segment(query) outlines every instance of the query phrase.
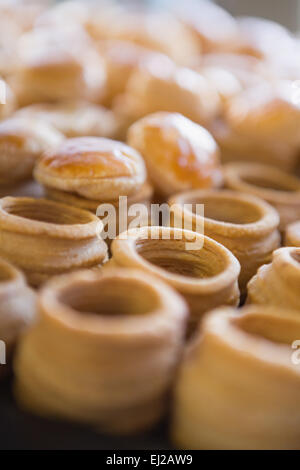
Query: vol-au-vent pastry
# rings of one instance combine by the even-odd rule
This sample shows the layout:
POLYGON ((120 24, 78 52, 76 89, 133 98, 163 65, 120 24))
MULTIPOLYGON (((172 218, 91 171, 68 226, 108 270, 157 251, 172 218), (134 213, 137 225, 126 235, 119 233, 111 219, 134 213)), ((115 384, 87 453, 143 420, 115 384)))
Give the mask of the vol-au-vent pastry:
POLYGON ((272 263, 262 266, 248 284, 248 292, 247 303, 264 304, 293 309, 300 311, 300 300, 299 296, 300 276, 300 247, 285 247, 277 250, 273 253, 272 263))
POLYGON ((204 234, 224 245, 234 254, 241 264, 241 270, 239 279, 240 292, 245 293, 247 284, 260 266, 271 261, 272 252, 280 246, 280 236, 278 231, 279 217, 275 209, 264 201, 254 196, 239 192, 224 190, 217 191, 209 190, 194 190, 175 195, 168 200, 171 208, 172 225, 182 227, 186 222, 192 230, 203 230, 204 234), (203 213, 197 212, 197 204, 203 204, 203 213))
POLYGON ((223 53, 209 53, 211 54, 206 54, 200 57, 197 69, 201 72, 202 69, 218 67, 221 68, 234 76, 239 83, 242 89, 244 89, 258 85, 265 81, 269 82, 275 80, 274 73, 268 64, 254 57, 245 54, 223 53))
POLYGON ((280 223, 279 227, 282 232, 287 225, 300 219, 300 179, 293 175, 285 172, 273 166, 256 163, 237 162, 228 164, 224 166, 224 174, 225 184, 228 188, 257 196, 271 204, 278 211, 280 218, 280 223))
POLYGON ((298 159, 299 137, 298 130, 300 119, 300 108, 293 96, 294 90, 290 81, 281 82, 274 85, 264 83, 245 90, 230 100, 224 114, 224 123, 219 125, 214 129, 213 134, 221 148, 221 154, 223 161, 241 160, 246 161, 255 161, 274 165, 289 171, 294 168, 298 159))
POLYGON ((44 199, 39 199, 20 197, 5 197, 0 200, 0 255, 20 268, 26 275, 28 281, 32 286, 37 286, 54 275, 83 268, 92 268, 100 265, 107 259, 107 245, 101 238, 103 224, 96 216, 87 211, 44 199))
POLYGON ((46 153, 38 162, 34 171, 36 180, 43 185, 49 198, 97 213, 102 218, 106 220, 106 215, 96 211, 101 204, 111 204, 112 210, 107 217, 115 214, 115 232, 119 233, 119 221, 120 215, 124 216, 126 224, 131 221, 130 208, 133 204, 138 203, 149 206, 152 194, 152 188, 146 180, 146 169, 142 156, 134 149, 125 144, 110 139, 91 137, 67 139, 56 151, 46 153), (127 205, 120 205, 120 197, 127 197, 127 205))
POLYGON ((98 101, 102 96, 105 84, 106 76, 103 62, 96 48, 83 30, 72 25, 64 28, 37 28, 23 35, 20 40, 18 48, 19 62, 18 68, 11 80, 11 85, 16 93, 21 106, 39 102, 48 102, 69 99, 85 99, 91 101, 98 101))
POLYGON ((285 246, 293 246, 300 247, 300 220, 297 221, 287 226, 285 233, 285 235, 284 242, 285 246))
POLYGON ((111 267, 126 267, 137 268, 157 276, 177 290, 186 299, 190 312, 189 320, 190 332, 194 329, 206 311, 221 305, 238 305, 240 297, 237 279, 240 272, 240 264, 233 254, 221 244, 212 239, 192 231, 175 228, 152 226, 128 230, 117 237, 111 244, 112 257, 103 268, 105 270, 111 267))
POLYGON ((118 131, 118 120, 112 111, 99 105, 83 101, 73 100, 56 103, 38 103, 19 109, 15 115, 27 118, 32 118, 47 122, 67 137, 71 137, 90 136, 114 138, 118 131))
POLYGON ((144 11, 136 11, 127 11, 117 16, 107 30, 107 39, 128 41, 151 50, 165 54, 180 65, 189 66, 193 64, 197 59, 201 48, 188 28, 181 22, 177 20, 174 16, 170 15, 165 11, 144 11))
POLYGON ((218 91, 210 81, 202 75, 194 70, 187 68, 179 67, 167 57, 160 55, 154 55, 133 72, 129 80, 124 94, 116 100, 114 108, 116 112, 127 118, 128 122, 131 123, 140 118, 148 114, 161 111, 172 112, 177 112, 198 123, 205 125, 215 119, 221 113, 222 107, 222 103, 218 91))
MULTIPOLYGON (((8 370, 8 366, 16 343, 22 333, 34 321, 36 307, 35 302, 36 301, 34 292, 27 285, 23 274, 8 262, 0 258, 0 340, 5 343, 5 351, 1 350, 1 354, 5 354, 5 364, 0 363, 0 379, 8 370)), ((0 344, 2 349, 3 343, 0 344)))
POLYGON ((53 152, 49 151, 38 161, 34 172, 37 180, 47 187, 57 189, 61 191, 73 193, 81 197, 92 200, 107 201, 118 199, 119 195, 128 196, 138 191, 146 181, 146 169, 141 155, 134 149, 123 143, 104 138, 88 137, 79 138, 67 139, 57 148, 53 152))
POLYGON ((237 20, 240 36, 246 43, 256 51, 257 55, 264 59, 277 68, 278 72, 283 68, 287 66, 289 61, 293 60, 297 63, 298 52, 295 37, 285 27, 278 23, 264 18, 252 17, 239 17, 237 20))
POLYGON ((193 188, 206 188, 217 187, 222 184, 222 175, 217 144, 207 130, 178 113, 159 112, 146 116, 135 123, 129 128, 127 140, 130 146, 138 150, 145 159, 149 177, 158 194, 169 196, 177 192, 193 188))
POLYGON ((129 41, 115 40, 101 40, 98 45, 100 53, 105 63, 107 77, 107 81, 105 89, 105 95, 101 102, 106 105, 111 106, 114 99, 120 94, 124 93, 128 82, 132 72, 153 56, 159 58, 160 56, 163 61, 164 56, 156 51, 151 50, 129 41))
POLYGON ((94 426, 104 432, 116 434, 126 434, 144 431, 158 422, 167 409, 170 390, 182 351, 187 309, 183 299, 168 286, 156 278, 141 271, 116 269, 105 273, 79 272, 55 278, 44 286, 38 298, 39 315, 36 324, 23 338, 20 344, 15 362, 15 394, 21 407, 40 415, 76 421, 94 426))
POLYGON ((207 314, 181 365, 175 386, 171 432, 176 446, 180 448, 206 450, 300 450, 299 412, 300 406, 300 371, 298 362, 299 354, 290 347, 296 338, 300 338, 300 321, 299 312, 289 311, 286 304, 284 308, 255 305, 236 310, 231 308, 221 308, 207 314))
POLYGON ((174 12, 177 18, 190 29, 202 50, 204 54, 212 52, 229 52, 244 53, 256 56, 259 53, 254 49, 250 43, 244 40, 240 33, 236 19, 227 11, 213 2, 204 0, 187 0, 183 2, 180 0, 171 3, 171 8, 174 12))
POLYGON ((0 186, 31 178, 34 165, 37 160, 45 151, 56 148, 64 139, 63 135, 58 131, 46 123, 41 121, 27 118, 18 117, 14 117, 0 122, 0 186))

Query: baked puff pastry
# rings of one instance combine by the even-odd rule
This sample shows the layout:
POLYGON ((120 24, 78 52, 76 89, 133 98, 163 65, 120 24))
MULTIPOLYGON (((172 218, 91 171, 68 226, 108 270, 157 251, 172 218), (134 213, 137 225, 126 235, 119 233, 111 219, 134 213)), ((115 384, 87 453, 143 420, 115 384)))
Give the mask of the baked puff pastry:
POLYGON ((247 302, 250 303, 271 305, 286 308, 294 309, 300 311, 299 287, 300 283, 300 248, 296 247, 286 247, 276 250, 273 254, 272 263, 262 266, 248 284, 248 293, 247 302))
POLYGON ((293 175, 285 172, 273 166, 256 163, 240 163, 236 162, 224 166, 224 176, 225 184, 228 188, 257 196, 271 204, 278 211, 280 218, 280 222, 279 227, 281 231, 285 230, 286 226, 300 218, 300 179, 293 175))
POLYGON ((300 338, 300 321, 299 312, 273 306, 254 305, 237 310, 230 308, 221 308, 207 314, 181 365, 175 387, 175 394, 173 405, 172 437, 177 447, 188 449, 215 450, 300 450, 299 412, 300 406, 299 388, 300 384, 299 355, 291 347, 296 338, 300 338), (294 359, 293 354, 299 356, 294 359))
POLYGON ((239 278, 240 293, 245 294, 247 283, 257 271, 261 265, 271 261, 272 252, 280 246, 280 235, 277 229, 279 222, 279 217, 276 211, 268 204, 256 197, 243 193, 225 190, 218 191, 206 190, 193 190, 173 196, 169 200, 172 217, 172 225, 179 227, 187 226, 192 230, 202 230, 204 234, 212 238, 228 248, 234 254, 241 264, 241 270, 239 278), (203 204, 203 212, 197 211, 197 204, 203 204))
POLYGON ((16 380, 15 389, 17 400, 21 407, 40 415, 72 420, 91 425, 107 433, 124 434, 139 432, 147 429, 158 421, 166 411, 170 390, 181 354, 185 329, 186 305, 178 294, 156 278, 141 271, 116 269, 108 272, 103 275, 89 272, 79 272, 54 279, 41 290, 38 302, 39 311, 38 320, 34 326, 24 337, 19 347, 15 365, 16 380))
POLYGON ((300 247, 300 221, 297 221, 287 226, 285 233, 285 246, 293 246, 300 247))
POLYGON ((34 173, 37 180, 48 188, 52 188, 68 193, 72 193, 89 200, 109 201, 118 199, 119 195, 129 196, 142 188, 146 178, 146 169, 142 158, 137 151, 123 143, 103 138, 83 137, 81 138, 66 139, 56 150, 48 152, 38 161, 34 173))
POLYGON ((159 195, 170 196, 176 192, 191 188, 206 188, 217 187, 222 184, 222 174, 220 165, 218 148, 213 138, 206 129, 177 113, 158 112, 145 117, 135 123, 129 128, 127 142, 141 153, 146 163, 149 177, 159 195))
POLYGON ((21 181, 26 180, 31 178, 34 165, 43 152, 47 150, 56 148, 62 142, 64 138, 62 134, 47 124, 38 120, 14 117, 0 122, 0 184, 1 192, 5 192, 5 189, 10 190, 8 186, 12 186, 21 181))
POLYGON ((294 168, 298 158, 299 137, 298 130, 300 119, 300 108, 293 99, 294 90, 291 82, 281 82, 275 86, 268 84, 262 84, 246 90, 235 97, 229 103, 225 112, 225 125, 217 127, 213 133, 220 147, 223 161, 241 160, 248 161, 255 161, 274 165, 289 171, 294 168))
POLYGON ((98 52, 84 31, 79 27, 71 26, 63 28, 37 28, 23 35, 19 42, 19 65, 11 81, 12 86, 17 95, 18 100, 21 106, 25 106, 34 103, 57 101, 77 98, 96 102, 101 98, 106 78, 103 62, 98 52))
POLYGON ((56 103, 45 103, 34 104, 23 108, 17 111, 16 115, 26 118, 35 119, 46 122, 59 131, 67 137, 73 137, 90 136, 114 138, 118 131, 118 121, 113 112, 101 106, 83 101, 73 100, 56 103))
POLYGON ((125 267, 138 268, 144 271, 157 276, 177 290, 186 300, 190 310, 189 323, 189 328, 191 332, 199 322, 205 312, 220 305, 238 305, 240 296, 237 281, 240 271, 239 262, 229 250, 214 240, 192 231, 175 228, 154 226, 150 227, 133 228, 119 235, 111 244, 112 257, 103 268, 105 270, 111 267, 125 267))
POLYGON ((66 205, 44 199, 4 197, 0 201, 0 255, 20 268, 25 274, 30 285, 37 286, 54 275, 83 268, 92 268, 98 266, 107 259, 107 245, 101 238, 103 225, 97 217, 89 212, 66 205))
POLYGON ((143 62, 142 66, 135 70, 132 74, 126 88, 125 93, 118 98, 114 105, 114 110, 131 124, 136 120, 148 114, 161 111, 172 112, 177 112, 198 123, 206 125, 220 115, 222 108, 222 102, 217 89, 210 82, 210 80, 194 70, 176 66, 171 60, 164 56, 154 56, 143 62))
POLYGON ((154 12, 156 11, 127 11, 122 14, 117 15, 107 30, 107 38, 117 40, 128 41, 154 51, 160 52, 167 55, 179 65, 188 66, 194 63, 201 49, 190 30, 181 22, 164 11, 154 12))
POLYGON ((11 358, 15 345, 20 335, 33 322, 36 311, 36 297, 33 291, 26 284, 24 276, 13 266, 5 260, 0 259, 0 335, 1 345, 0 378, 8 372, 11 358))

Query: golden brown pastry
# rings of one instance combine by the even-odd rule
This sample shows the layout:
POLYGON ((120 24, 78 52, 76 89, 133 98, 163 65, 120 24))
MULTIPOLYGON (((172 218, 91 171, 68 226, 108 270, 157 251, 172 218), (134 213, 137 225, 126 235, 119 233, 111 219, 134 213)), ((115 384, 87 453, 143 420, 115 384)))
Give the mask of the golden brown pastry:
POLYGON ((46 123, 31 119, 14 117, 0 122, 0 185, 2 186, 28 179, 32 176, 34 164, 44 151, 56 148, 63 140, 63 135, 46 123))
POLYGON ((11 358, 15 345, 20 335, 25 329, 29 325, 33 322, 36 308, 35 303, 35 294, 26 284, 24 277, 19 271, 5 260, 0 259, 0 331, 1 351, 1 360, 4 359, 4 365, 0 360, 0 378, 8 372, 11 358), (3 353, 6 357, 2 357, 3 353))
POLYGON ((113 138, 118 132, 118 122, 116 117, 113 112, 99 105, 76 100, 56 103, 45 103, 34 104, 20 109, 15 115, 27 118, 32 118, 47 122, 67 137, 72 137, 89 136, 113 138))
POLYGON ((227 308, 221 308, 210 313, 205 317, 195 339, 191 345, 181 366, 175 388, 175 396, 173 408, 172 436, 177 447, 188 449, 219 450, 285 450, 300 449, 299 410, 300 400, 299 396, 300 374, 298 360, 293 362, 293 350, 291 346, 296 338, 300 338, 300 320, 299 313, 284 308, 261 306, 256 305, 238 310, 227 308))
POLYGON ((255 51, 257 56, 264 58, 276 68, 277 73, 282 74, 282 71, 289 68, 289 63, 293 62, 297 63, 298 49, 295 38, 287 29, 280 24, 264 18, 252 17, 241 17, 237 19, 240 37, 245 42, 255 51))
POLYGON ((124 196, 130 196, 142 187, 146 178, 146 172, 143 160, 139 153, 125 144, 105 138, 85 137, 79 138, 67 139, 56 149, 47 153, 39 160, 35 169, 35 176, 38 181, 48 187, 75 194, 87 199, 103 201, 117 200, 120 194, 124 196))
POLYGON ((221 156, 224 161, 240 160, 245 161, 255 161, 274 165, 287 170, 294 168, 298 158, 299 138, 298 129, 300 122, 300 107, 294 102, 292 82, 281 82, 275 86, 264 84, 247 89, 232 99, 225 110, 225 122, 214 129, 213 134, 221 148, 221 156))
POLYGON ((147 166, 149 177, 157 192, 164 196, 170 196, 176 192, 192 188, 206 188, 217 187, 222 184, 222 176, 217 145, 207 130, 179 114, 173 113, 159 112, 145 117, 135 123, 129 128, 127 142, 141 153, 145 160, 147 166))
POLYGON ((287 226, 285 233, 285 237, 284 242, 285 240, 285 246, 295 246, 300 247, 300 221, 297 221, 287 226))
POLYGON ((85 99, 91 101, 98 101, 102 95, 106 77, 103 62, 98 52, 82 29, 73 26, 62 28, 37 28, 23 35, 19 42, 19 63, 18 68, 11 81, 11 85, 16 93, 21 106, 39 102, 48 102, 69 99, 85 99))
POLYGON ((24 408, 40 415, 62 418, 90 424, 107 433, 126 434, 145 430, 157 422, 165 412, 169 399, 168 394, 180 356, 185 329, 186 305, 179 295, 164 283, 141 271, 117 269, 103 275, 89 272, 79 272, 53 279, 42 290, 38 300, 39 312, 38 321, 21 342, 15 364, 16 379, 15 390, 18 403, 24 408))
POLYGON ((280 246, 280 236, 278 231, 279 217, 277 213, 271 206, 260 199, 251 195, 225 190, 218 191, 206 190, 195 190, 175 195, 168 200, 173 216, 172 225, 179 227, 188 227, 192 230, 197 230, 197 226, 209 237, 217 241, 228 248, 234 254, 241 264, 241 271, 239 279, 239 285, 242 293, 245 293, 247 284, 260 266, 270 261, 273 250, 280 246), (197 204, 203 204, 203 214, 197 210, 197 204))
POLYGON ((259 55, 258 51, 253 47, 251 43, 246 41, 240 33, 236 19, 228 12, 214 2, 202 0, 188 0, 183 2, 179 0, 171 3, 171 7, 178 19, 190 29, 201 48, 204 54, 212 52, 241 52, 252 55, 259 55))
MULTIPOLYGON (((98 213, 97 208, 103 204, 109 204, 116 209, 116 233, 118 233, 119 211, 123 213, 123 207, 125 217, 131 206, 136 203, 148 205, 152 195, 152 188, 146 181, 146 171, 144 162, 141 156, 137 151, 123 143, 103 138, 86 137, 82 138, 67 139, 55 152, 50 152, 40 159, 35 169, 35 178, 45 187, 47 195, 52 199, 63 202, 98 213), (127 207, 120 206, 120 197, 127 197, 127 207)), ((105 216, 100 211, 99 216, 105 216)))
POLYGON ((36 286, 40 284, 53 275, 82 268, 89 268, 100 265, 107 257, 107 247, 101 236, 103 225, 97 217, 89 212, 44 199, 6 197, 0 200, 0 255, 7 259, 24 271, 30 284, 36 286))
POLYGON ((175 228, 154 226, 131 229, 118 236, 111 245, 112 257, 109 262, 105 265, 104 270, 114 266, 138 268, 155 275, 170 285, 183 295, 188 304, 190 311, 189 323, 192 330, 205 312, 220 305, 239 305, 239 292, 237 280, 240 272, 239 262, 229 250, 214 240, 194 232, 175 228))
POLYGON ((202 68, 220 67, 233 75, 238 81, 243 89, 258 85, 265 81, 271 81, 275 78, 272 69, 264 62, 255 57, 245 54, 225 53, 220 52, 218 53, 212 53, 203 55, 200 59, 200 63, 197 69, 201 72, 202 68))
POLYGON ((272 263, 262 266, 248 284, 248 293, 247 302, 250 303, 272 305, 279 307, 294 309, 300 311, 299 287, 300 283, 300 248, 294 247, 286 247, 276 250, 273 254, 272 263))
POLYGON ((227 164, 224 168, 224 174, 225 184, 228 188, 257 196, 274 206, 280 215, 280 223, 279 227, 282 232, 288 224, 300 218, 300 179, 293 175, 287 173, 274 167, 257 163, 237 163, 227 164))
POLYGON ((138 119, 150 113, 162 111, 173 112, 177 112, 198 123, 206 125, 214 119, 221 113, 222 107, 221 99, 217 90, 203 75, 191 69, 176 66, 171 60, 164 56, 153 56, 143 62, 142 66, 135 70, 132 74, 126 88, 125 93, 116 100, 114 108, 115 112, 128 121, 129 125, 138 119))
POLYGON ((188 66, 194 63, 201 49, 193 35, 185 25, 174 17, 170 15, 165 11, 158 11, 128 10, 116 16, 107 29, 106 38, 109 39, 131 42, 145 48, 165 54, 180 65, 188 66))
POLYGON ((104 60, 107 74, 107 81, 104 98, 102 101, 105 105, 110 106, 112 105, 114 99, 120 94, 124 93, 128 82, 132 73, 145 62, 153 57, 164 59, 164 56, 156 52, 129 41, 113 40, 104 40, 99 43, 99 50, 104 60))

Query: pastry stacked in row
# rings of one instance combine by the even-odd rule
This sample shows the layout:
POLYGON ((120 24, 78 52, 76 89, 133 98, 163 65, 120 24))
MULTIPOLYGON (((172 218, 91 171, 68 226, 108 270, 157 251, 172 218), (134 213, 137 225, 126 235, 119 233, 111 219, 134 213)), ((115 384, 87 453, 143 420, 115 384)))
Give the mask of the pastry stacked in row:
POLYGON ((79 421, 110 433, 137 433, 154 426, 171 408, 172 438, 179 447, 200 449, 269 448, 299 449, 300 416, 298 411, 300 372, 296 354, 300 331, 300 305, 298 297, 300 274, 300 180, 296 175, 300 143, 298 132, 300 109, 296 88, 298 40, 278 24, 254 18, 235 19, 211 2, 174 2, 171 11, 135 11, 103 1, 66 1, 54 6, 37 0, 17 1, 14 9, 7 1, 0 5, 0 46, 0 72, 6 92, 6 104, 0 104, 0 347, 5 346, 7 366, 0 364, 0 375, 8 372, 14 355, 15 395, 20 406, 39 415, 79 421))

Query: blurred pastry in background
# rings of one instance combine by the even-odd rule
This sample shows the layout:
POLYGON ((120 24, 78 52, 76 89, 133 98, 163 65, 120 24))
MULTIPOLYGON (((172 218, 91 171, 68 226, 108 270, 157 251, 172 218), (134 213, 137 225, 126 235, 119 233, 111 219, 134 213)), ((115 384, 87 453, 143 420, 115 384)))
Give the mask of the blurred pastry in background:
POLYGON ((285 246, 293 246, 300 247, 300 218, 299 220, 287 226, 285 233, 285 239, 284 237, 285 246))
POLYGON ((172 3, 171 10, 180 21, 187 26, 194 35, 204 54, 215 52, 227 52, 244 53, 252 55, 257 55, 257 51, 251 44, 246 41, 240 33, 239 27, 235 18, 228 12, 218 5, 213 2, 204 0, 199 1, 189 0, 183 2, 179 0, 172 3))
POLYGON ((221 68, 232 74, 239 83, 242 89, 246 89, 253 86, 260 84, 266 81, 269 82, 276 81, 276 76, 269 64, 255 57, 244 54, 225 53, 219 52, 206 54, 200 57, 197 69, 200 73, 202 69, 214 67, 221 68))
POLYGON ((247 303, 270 305, 287 309, 292 309, 297 310, 299 315, 300 309, 299 287, 300 283, 300 247, 284 247, 273 252, 272 262, 260 267, 256 274, 249 282, 247 288, 248 290, 247 303))
POLYGON ((97 43, 98 44, 99 51, 104 60, 107 74, 107 82, 105 91, 105 95, 101 102, 108 106, 112 105, 114 98, 125 92, 126 87, 132 73, 146 61, 156 56, 159 59, 164 60, 164 56, 155 51, 152 51, 144 47, 129 41, 113 40, 104 40, 97 43))
POLYGON ((264 83, 251 88, 247 89, 230 100, 224 112, 224 120, 214 123, 211 130, 221 149, 221 157, 223 162, 234 161, 251 161, 269 164, 290 171, 295 167, 298 160, 300 141, 298 129, 300 121, 300 106, 294 101, 292 82, 284 81, 273 85, 264 83))
POLYGON ((258 163, 236 162, 223 166, 225 184, 228 188, 253 195, 265 200, 277 210, 280 217, 280 222, 279 227, 281 231, 284 231, 287 225, 300 219, 300 179, 273 166, 258 163))
POLYGON ((108 26, 107 39, 126 41, 133 43, 151 50, 159 52, 167 55, 173 60, 180 65, 187 66, 191 65, 196 61, 201 50, 193 35, 186 26, 179 21, 173 16, 164 11, 146 10, 129 10, 124 13, 116 16, 115 20, 108 26))
POLYGON ((44 121, 59 131, 67 137, 71 137, 90 136, 114 138, 118 133, 118 120, 112 111, 99 105, 83 101, 74 100, 68 101, 61 101, 57 103, 38 103, 22 108, 15 113, 15 116, 19 116, 23 118, 34 119, 44 121))
POLYGON ((293 350, 291 346, 300 333, 300 321, 299 312, 289 311, 286 303, 283 308, 258 305, 248 306, 238 310, 230 308, 221 308, 206 315, 181 365, 175 386, 175 394, 173 403, 172 438, 179 449, 232 450, 266 450, 300 449, 299 412, 300 400, 299 396, 300 378, 298 361, 293 363, 292 358, 293 350))
POLYGON ((191 69, 177 67, 171 60, 164 56, 152 56, 149 60, 145 61, 142 66, 135 70, 132 74, 128 83, 124 94, 119 96, 115 103, 114 109, 116 113, 122 116, 128 122, 128 126, 138 119, 152 113, 160 111, 177 112, 198 123, 206 125, 216 118, 221 113, 222 107, 221 99, 217 90, 204 76, 191 69))
MULTIPOLYGON (((27 185, 32 179, 32 174, 34 166, 39 157, 47 150, 56 148, 64 140, 64 136, 58 131, 45 122, 27 118, 15 117, 0 122, 0 193, 2 196, 15 194, 22 195, 23 182, 27 188, 24 194, 28 195, 29 189, 27 185)), ((29 187, 34 192, 31 196, 35 196, 35 191, 40 194, 40 188, 33 185, 29 187)))
POLYGON ((68 99, 84 99, 90 101, 99 101, 104 89, 106 78, 104 64, 98 52, 83 29, 68 25, 64 28, 38 28, 23 35, 18 44, 19 59, 18 68, 12 78, 10 83, 17 96, 21 106, 39 102, 49 102, 68 99))
POLYGON ((146 116, 132 125, 128 132, 128 144, 140 152, 146 162, 149 178, 158 195, 165 197, 186 189, 199 188, 215 188, 222 184, 222 173, 219 158, 219 151, 216 143, 207 130, 178 113, 159 112, 146 116))

